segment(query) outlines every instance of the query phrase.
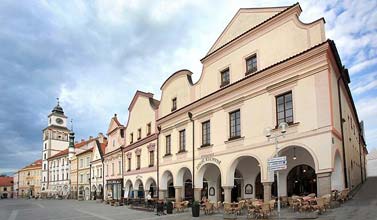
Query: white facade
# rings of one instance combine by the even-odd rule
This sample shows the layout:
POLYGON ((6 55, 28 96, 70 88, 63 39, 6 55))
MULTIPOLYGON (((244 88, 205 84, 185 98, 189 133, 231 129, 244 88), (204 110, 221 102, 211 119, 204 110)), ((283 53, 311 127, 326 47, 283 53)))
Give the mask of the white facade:
POLYGON ((373 177, 377 176, 377 150, 373 150, 375 151, 371 151, 367 157, 367 176, 369 177, 373 177))

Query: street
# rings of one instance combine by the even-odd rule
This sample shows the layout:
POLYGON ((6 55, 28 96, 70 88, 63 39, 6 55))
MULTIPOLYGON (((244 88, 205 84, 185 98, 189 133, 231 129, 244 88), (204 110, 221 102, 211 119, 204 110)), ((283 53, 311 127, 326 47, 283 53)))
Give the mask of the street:
MULTIPOLYGON (((102 220, 117 220, 138 219, 142 220, 157 219, 192 219, 190 208, 181 214, 177 214, 161 216, 156 216, 154 212, 137 211, 125 206, 119 207, 115 207, 94 201, 58 200, 26 200, 20 199, 16 200, 8 199, 0 200, 0 220, 68 220, 73 219, 102 220)), ((357 193, 354 198, 342 205, 338 208, 327 211, 325 215, 320 215, 318 219, 333 220, 342 220, 346 219, 355 220, 377 220, 377 178, 369 178, 365 184, 360 189, 357 193)), ((210 220, 219 219, 223 219, 221 214, 215 214, 210 216, 206 216, 201 213, 200 219, 206 219, 210 220)), ((238 218, 245 219, 245 215, 238 218)))

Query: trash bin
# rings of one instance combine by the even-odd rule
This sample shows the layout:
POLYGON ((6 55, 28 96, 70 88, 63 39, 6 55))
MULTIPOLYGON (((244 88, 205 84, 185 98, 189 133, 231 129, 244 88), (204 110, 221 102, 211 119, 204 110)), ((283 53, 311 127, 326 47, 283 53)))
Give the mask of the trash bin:
POLYGON ((170 200, 168 203, 167 201, 167 209, 166 207, 167 211, 167 214, 173 214, 173 204, 170 200))
POLYGON ((199 217, 200 213, 200 203, 198 201, 194 201, 192 204, 192 217, 199 217))

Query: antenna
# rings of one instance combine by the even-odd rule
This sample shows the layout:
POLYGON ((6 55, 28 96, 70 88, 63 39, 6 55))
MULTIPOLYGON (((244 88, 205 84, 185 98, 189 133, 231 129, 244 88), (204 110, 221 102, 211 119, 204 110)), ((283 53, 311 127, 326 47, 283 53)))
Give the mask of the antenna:
POLYGON ((71 119, 70 123, 71 121, 71 130, 73 133, 73 119, 71 119))
POLYGON ((55 98, 57 99, 57 105, 59 106, 60 103, 59 98, 60 97, 55 98))

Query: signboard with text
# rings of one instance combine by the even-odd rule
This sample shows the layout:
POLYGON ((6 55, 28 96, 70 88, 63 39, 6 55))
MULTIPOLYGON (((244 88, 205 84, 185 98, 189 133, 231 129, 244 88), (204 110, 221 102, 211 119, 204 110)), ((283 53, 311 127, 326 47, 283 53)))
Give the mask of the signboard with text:
POLYGON ((268 161, 268 168, 270 171, 274 171, 283 170, 287 169, 287 161, 286 156, 281 156, 283 157, 275 157, 269 160, 268 161))

